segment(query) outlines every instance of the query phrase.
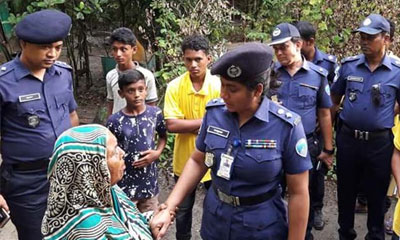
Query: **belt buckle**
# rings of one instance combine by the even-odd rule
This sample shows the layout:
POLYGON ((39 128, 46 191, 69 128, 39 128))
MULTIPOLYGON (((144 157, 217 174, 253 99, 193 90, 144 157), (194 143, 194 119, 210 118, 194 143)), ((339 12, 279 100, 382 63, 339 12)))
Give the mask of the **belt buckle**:
POLYGON ((240 202, 239 197, 231 196, 224 193, 218 189, 217 188, 218 197, 220 200, 226 203, 234 206, 235 207, 240 206, 240 202))
POLYGON ((369 140, 369 132, 367 131, 354 130, 354 137, 359 140, 367 140, 365 141, 369 140))

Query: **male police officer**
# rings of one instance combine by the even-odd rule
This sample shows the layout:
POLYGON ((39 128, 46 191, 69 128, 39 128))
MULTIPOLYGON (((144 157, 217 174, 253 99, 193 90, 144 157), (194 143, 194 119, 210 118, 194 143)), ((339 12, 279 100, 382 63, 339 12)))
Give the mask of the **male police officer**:
MULTIPOLYGON (((316 168, 318 164, 317 158, 324 162, 329 168, 332 164, 333 158, 332 133, 332 127, 330 111, 332 104, 330 97, 330 91, 327 79, 327 71, 323 68, 316 65, 302 58, 301 53, 302 42, 299 32, 296 27, 288 23, 282 23, 277 25, 272 34, 272 42, 269 44, 273 46, 278 62, 276 68, 279 77, 282 82, 282 86, 278 89, 277 95, 277 99, 284 106, 300 115, 301 117, 308 142, 310 155, 316 168), (317 114, 324 142, 324 147, 322 153, 319 153, 318 139, 313 135, 316 127, 316 120, 317 114)), ((313 211, 310 207, 309 223, 307 229, 306 239, 313 239, 311 232, 313 217, 313 211)))
POLYGON ((18 231, 19 239, 42 239, 41 230, 41 221, 47 205, 48 185, 46 174, 47 166, 56 138, 64 131, 72 126, 76 126, 79 122, 76 110, 77 105, 73 95, 71 69, 67 64, 56 61, 60 55, 64 38, 68 35, 71 25, 71 18, 64 13, 54 10, 43 10, 26 16, 16 27, 16 34, 19 39, 22 51, 16 58, 0 67, 0 109, 1 131, 1 150, 3 162, 1 166, 1 185, 0 206, 10 210, 11 218, 18 231))
MULTIPOLYGON (((314 27, 310 22, 304 21, 298 21, 295 25, 299 32, 303 41, 301 52, 307 61, 311 62, 318 66, 322 67, 328 71, 328 81, 330 85, 332 83, 335 75, 335 69, 337 68, 336 57, 332 55, 327 54, 321 51, 317 48, 315 43, 316 39, 316 31, 314 27)), ((318 230, 322 230, 324 226, 323 216, 322 212, 324 193, 324 184, 325 174, 327 171, 326 165, 323 165, 318 171, 314 171, 312 178, 314 180, 310 183, 311 193, 311 206, 314 210, 314 228, 318 230)), ((319 132, 318 134, 318 138, 321 139, 319 132)))
POLYGON ((363 54, 344 59, 335 79, 332 89, 332 97, 333 103, 332 112, 333 116, 337 110, 343 95, 344 95, 343 109, 340 113, 336 138, 337 154, 338 200, 339 215, 338 222, 340 227, 339 232, 340 239, 356 239, 354 228, 354 210, 356 195, 358 191, 358 185, 362 176, 366 176, 363 180, 366 186, 365 191, 368 201, 368 233, 365 239, 384 239, 384 201, 390 178, 390 163, 393 150, 393 145, 391 128, 393 125, 395 100, 400 101, 400 62, 390 57, 386 54, 389 37, 390 25, 380 14, 370 14, 355 32, 359 32, 361 47, 363 54))

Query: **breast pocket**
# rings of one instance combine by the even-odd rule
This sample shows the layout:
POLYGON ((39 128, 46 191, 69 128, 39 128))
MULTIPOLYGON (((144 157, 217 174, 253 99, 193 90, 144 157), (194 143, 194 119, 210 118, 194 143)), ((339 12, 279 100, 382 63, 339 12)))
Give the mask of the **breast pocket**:
POLYGON ((70 93, 63 93, 59 95, 55 95, 55 100, 57 113, 59 121, 61 121, 67 117, 69 113, 69 105, 70 93))
POLYGON ((299 90, 299 98, 302 103, 302 107, 305 109, 313 107, 316 105, 316 100, 318 87, 310 85, 300 83, 299 90))
POLYGON ((256 182, 260 181, 263 182, 272 180, 280 173, 282 166, 281 156, 280 152, 276 149, 251 148, 246 148, 245 153, 247 160, 245 163, 246 165, 243 171, 246 171, 246 175, 254 177, 257 176, 256 179, 251 180, 256 182))
POLYGON ((34 100, 36 101, 22 102, 18 103, 17 106, 17 111, 18 116, 23 117, 25 117, 31 115, 38 115, 39 117, 44 114, 45 114, 45 108, 43 104, 40 100, 34 100))
POLYGON ((353 92, 362 93, 364 88, 364 83, 362 82, 348 81, 347 88, 349 92, 353 92))
POLYGON ((215 154, 219 153, 219 154, 225 149, 227 145, 228 139, 221 136, 216 135, 211 133, 207 133, 205 138, 206 150, 208 152, 212 152, 215 154))

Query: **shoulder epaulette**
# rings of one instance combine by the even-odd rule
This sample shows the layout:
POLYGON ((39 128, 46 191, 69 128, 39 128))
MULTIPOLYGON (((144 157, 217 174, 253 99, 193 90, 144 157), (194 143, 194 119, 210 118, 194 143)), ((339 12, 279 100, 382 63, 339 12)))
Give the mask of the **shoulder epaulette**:
POLYGON ((335 64, 337 61, 337 60, 336 56, 328 54, 325 54, 324 57, 324 59, 330 62, 335 64))
POLYGON ((320 74, 324 76, 325 77, 327 77, 328 73, 328 72, 325 68, 318 66, 314 64, 311 64, 309 65, 311 69, 320 74))
POLYGON ((206 108, 209 108, 219 106, 224 106, 225 104, 222 98, 216 98, 211 100, 207 103, 206 108))
POLYGON ((398 59, 391 57, 391 61, 392 65, 393 65, 400 68, 400 59, 398 59))
POLYGON ((14 70, 14 65, 10 64, 12 62, 8 62, 0 66, 0 76, 6 75, 7 74, 11 71, 14 70))
POLYGON ((72 67, 68 64, 64 62, 60 61, 55 61, 54 65, 55 65, 59 67, 65 68, 69 70, 72 70, 72 67))
POLYGON ((344 64, 344 63, 354 61, 359 59, 360 57, 360 55, 355 55, 357 56, 353 56, 347 57, 343 59, 342 59, 341 63, 344 64))
POLYGON ((278 104, 274 102, 270 101, 269 106, 269 111, 276 116, 286 122, 293 126, 295 126, 300 123, 301 119, 301 117, 297 114, 278 104))

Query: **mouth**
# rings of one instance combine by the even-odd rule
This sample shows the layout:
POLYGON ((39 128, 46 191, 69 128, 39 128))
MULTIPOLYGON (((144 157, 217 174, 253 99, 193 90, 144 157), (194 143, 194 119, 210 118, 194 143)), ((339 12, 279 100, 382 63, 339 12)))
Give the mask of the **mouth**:
POLYGON ((50 65, 54 63, 56 61, 52 60, 44 60, 43 62, 48 65, 50 65))

